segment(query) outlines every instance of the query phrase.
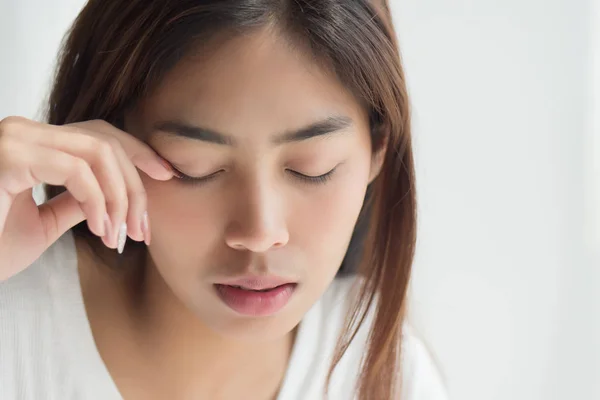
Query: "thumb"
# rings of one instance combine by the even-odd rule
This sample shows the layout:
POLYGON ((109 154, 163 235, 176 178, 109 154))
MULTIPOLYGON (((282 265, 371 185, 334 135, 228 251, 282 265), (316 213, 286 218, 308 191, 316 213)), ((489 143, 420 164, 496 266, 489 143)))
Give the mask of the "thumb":
POLYGON ((44 228, 47 241, 46 245, 49 246, 61 237, 65 232, 86 219, 85 213, 82 209, 80 204, 72 195, 69 191, 66 191, 39 206, 39 215, 44 228))

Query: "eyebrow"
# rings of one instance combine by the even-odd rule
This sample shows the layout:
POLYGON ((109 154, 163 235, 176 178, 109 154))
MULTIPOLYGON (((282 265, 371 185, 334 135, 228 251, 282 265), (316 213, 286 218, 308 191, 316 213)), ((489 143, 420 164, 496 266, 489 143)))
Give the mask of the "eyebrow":
MULTIPOLYGON (((297 130, 285 132, 274 136, 271 140, 272 144, 279 145, 294 142, 298 142, 317 137, 322 137, 342 132, 347 128, 353 125, 352 119, 346 116, 332 116, 323 120, 316 122, 297 130)), ((188 124, 180 121, 161 121, 153 125, 153 133, 162 132, 171 136, 180 137, 201 141, 222 145, 232 146, 236 146, 236 141, 234 137, 205 128, 188 124)))

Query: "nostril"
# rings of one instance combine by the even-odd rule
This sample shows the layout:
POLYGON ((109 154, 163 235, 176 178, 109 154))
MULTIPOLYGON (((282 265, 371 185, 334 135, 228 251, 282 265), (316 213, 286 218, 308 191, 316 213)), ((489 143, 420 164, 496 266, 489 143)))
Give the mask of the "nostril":
POLYGON ((247 250, 253 252, 264 252, 270 249, 279 249, 283 247, 287 244, 289 236, 287 232, 282 229, 280 232, 276 232, 272 229, 267 230, 263 229, 262 230, 244 231, 230 231, 226 233, 225 242, 231 248, 237 250, 247 250))

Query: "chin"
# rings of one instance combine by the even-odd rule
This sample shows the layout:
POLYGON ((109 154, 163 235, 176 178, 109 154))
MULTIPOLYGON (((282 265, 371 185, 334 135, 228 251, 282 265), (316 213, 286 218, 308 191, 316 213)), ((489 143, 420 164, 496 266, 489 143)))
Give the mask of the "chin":
POLYGON ((266 316, 253 316, 241 315, 226 306, 217 298, 213 301, 201 303, 200 307, 196 307, 196 315, 204 325, 219 335, 236 341, 257 343, 264 342, 270 342, 280 339, 290 333, 299 324, 309 307, 303 307, 300 301, 291 302, 278 312, 274 314, 266 316), (213 307, 208 306, 209 302, 213 307))

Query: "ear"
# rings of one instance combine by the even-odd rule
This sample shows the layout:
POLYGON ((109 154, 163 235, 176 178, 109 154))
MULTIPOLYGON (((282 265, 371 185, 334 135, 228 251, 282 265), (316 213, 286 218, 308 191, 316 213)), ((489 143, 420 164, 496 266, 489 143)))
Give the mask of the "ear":
POLYGON ((369 184, 373 182, 374 179, 378 176, 381 171, 385 157, 386 152, 388 143, 387 137, 382 144, 376 152, 373 152, 371 160, 371 164, 369 180, 369 184))

